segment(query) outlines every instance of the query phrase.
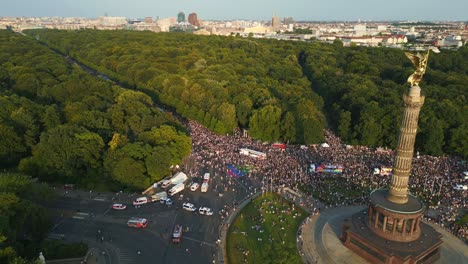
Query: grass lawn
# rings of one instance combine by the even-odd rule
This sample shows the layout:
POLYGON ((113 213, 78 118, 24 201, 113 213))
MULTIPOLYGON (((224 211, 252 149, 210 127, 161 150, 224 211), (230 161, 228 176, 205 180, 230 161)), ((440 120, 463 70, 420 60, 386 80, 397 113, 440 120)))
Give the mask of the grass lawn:
POLYGON ((301 257, 298 252, 296 242, 296 232, 303 220, 308 216, 307 212, 285 200, 276 194, 270 193, 262 197, 260 195, 240 211, 235 221, 230 227, 227 237, 227 251, 228 263, 232 264, 241 263, 285 263, 289 264, 298 263, 302 263, 301 257))

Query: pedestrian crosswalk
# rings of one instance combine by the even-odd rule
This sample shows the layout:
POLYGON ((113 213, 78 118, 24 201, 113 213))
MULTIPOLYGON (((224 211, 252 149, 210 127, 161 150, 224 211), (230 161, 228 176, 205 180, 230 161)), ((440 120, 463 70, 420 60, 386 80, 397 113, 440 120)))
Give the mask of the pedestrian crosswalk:
POLYGON ((76 212, 78 213, 74 213, 76 214, 72 216, 72 218, 77 219, 84 219, 88 217, 89 215, 88 213, 76 212))
POLYGON ((53 233, 49 233, 48 238, 50 239, 61 240, 65 239, 65 234, 53 233))
POLYGON ((136 260, 138 252, 132 252, 127 249, 119 249, 119 263, 122 264, 136 264, 137 262, 137 260, 136 260))
POLYGON ((93 200, 98 201, 103 201, 101 202, 107 201, 107 197, 105 196, 98 196, 94 198, 93 199, 93 200))

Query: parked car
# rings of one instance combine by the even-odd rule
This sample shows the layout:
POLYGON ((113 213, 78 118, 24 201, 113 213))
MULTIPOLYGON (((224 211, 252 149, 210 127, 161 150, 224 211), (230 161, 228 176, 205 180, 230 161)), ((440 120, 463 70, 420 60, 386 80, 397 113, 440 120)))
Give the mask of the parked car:
POLYGON ((186 202, 188 203, 183 203, 182 209, 183 208, 185 210, 194 212, 194 210, 195 212, 197 208, 191 203, 186 202))
POLYGON ((112 209, 119 210, 123 210, 127 208, 127 206, 123 204, 113 204, 112 207, 112 209))
POLYGON ((173 204, 173 202, 170 198, 166 197, 162 198, 160 200, 161 205, 162 204, 167 204, 165 205, 169 206, 173 204))
POLYGON ((206 215, 208 216, 213 215, 213 210, 211 208, 205 207, 200 207, 199 209, 199 213, 202 215, 206 215))
POLYGON ((197 183, 193 183, 190 188, 192 192, 193 191, 196 191, 199 187, 200 185, 197 183))
POLYGON ((457 184, 452 188, 455 190, 468 190, 468 186, 467 185, 457 184))

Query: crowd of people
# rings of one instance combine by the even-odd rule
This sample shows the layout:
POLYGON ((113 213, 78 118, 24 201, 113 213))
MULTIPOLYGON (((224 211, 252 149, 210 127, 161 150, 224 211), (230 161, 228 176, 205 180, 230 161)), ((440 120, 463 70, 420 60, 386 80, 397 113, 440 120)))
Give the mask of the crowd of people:
MULTIPOLYGON (((192 140, 192 152, 185 165, 189 170, 196 172, 208 168, 216 175, 225 177, 220 186, 214 187, 226 191, 236 191, 236 181, 241 181, 251 194, 258 191, 279 191, 286 187, 296 191, 303 190, 311 190, 305 200, 309 203, 315 198, 321 200, 325 207, 367 204, 370 190, 388 187, 391 175, 374 174, 374 168, 387 167, 392 167, 394 154, 392 150, 362 146, 351 146, 343 144, 339 138, 329 131, 325 130, 325 137, 326 145, 312 145, 308 146, 288 145, 286 149, 275 148, 270 144, 260 142, 251 138, 238 128, 232 135, 217 135, 194 121, 187 121, 192 140), (311 172, 311 164, 335 164, 343 167, 342 172, 336 174, 311 172), (227 164, 251 168, 246 175, 236 178, 228 175, 227 164), (244 155, 239 152, 242 147, 266 153, 265 159, 251 157, 244 155), (334 199, 321 199, 326 194, 330 194, 334 199), (353 195, 349 195, 342 190, 352 191, 353 195), (334 181, 329 179, 340 179, 334 181)), ((455 190, 453 186, 466 180, 461 177, 463 172, 468 170, 466 164, 461 159, 454 157, 435 157, 417 154, 414 159, 409 184, 410 192, 423 199, 429 207, 426 216, 427 220, 434 221, 462 239, 466 241, 468 237, 468 229, 467 225, 456 224, 456 220, 465 213, 467 206, 467 191, 455 190)), ((320 205, 314 203, 312 211, 316 212, 320 210, 320 205)))

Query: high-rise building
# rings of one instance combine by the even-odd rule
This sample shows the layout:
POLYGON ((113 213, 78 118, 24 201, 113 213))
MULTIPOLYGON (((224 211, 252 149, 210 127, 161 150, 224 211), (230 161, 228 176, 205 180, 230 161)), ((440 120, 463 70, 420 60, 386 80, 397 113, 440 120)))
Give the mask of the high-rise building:
POLYGON ((429 53, 425 55, 417 55, 420 61, 416 72, 407 80, 412 84, 408 93, 403 95, 404 107, 393 168, 393 173, 389 189, 378 189, 371 192, 370 197, 369 207, 351 216, 351 219, 347 219, 343 225, 341 238, 346 247, 373 263, 399 264, 416 263, 433 263, 440 257, 441 235, 432 227, 422 221, 426 208, 422 201, 408 192, 409 178, 413 160, 414 146, 418 124, 418 116, 425 99, 418 84, 425 70, 429 53))
POLYGON ((285 17, 283 21, 283 24, 287 25, 294 24, 294 19, 291 17, 285 17))
POLYGON ((188 17, 188 21, 191 25, 199 27, 200 25, 199 20, 198 22, 197 14, 195 13, 190 13, 188 17))
POLYGON ((277 16, 273 16, 272 19, 272 27, 274 31, 278 31, 280 29, 281 25, 281 18, 277 16))
POLYGON ((177 21, 178 23, 185 22, 185 13, 183 12, 179 12, 177 16, 177 21))

